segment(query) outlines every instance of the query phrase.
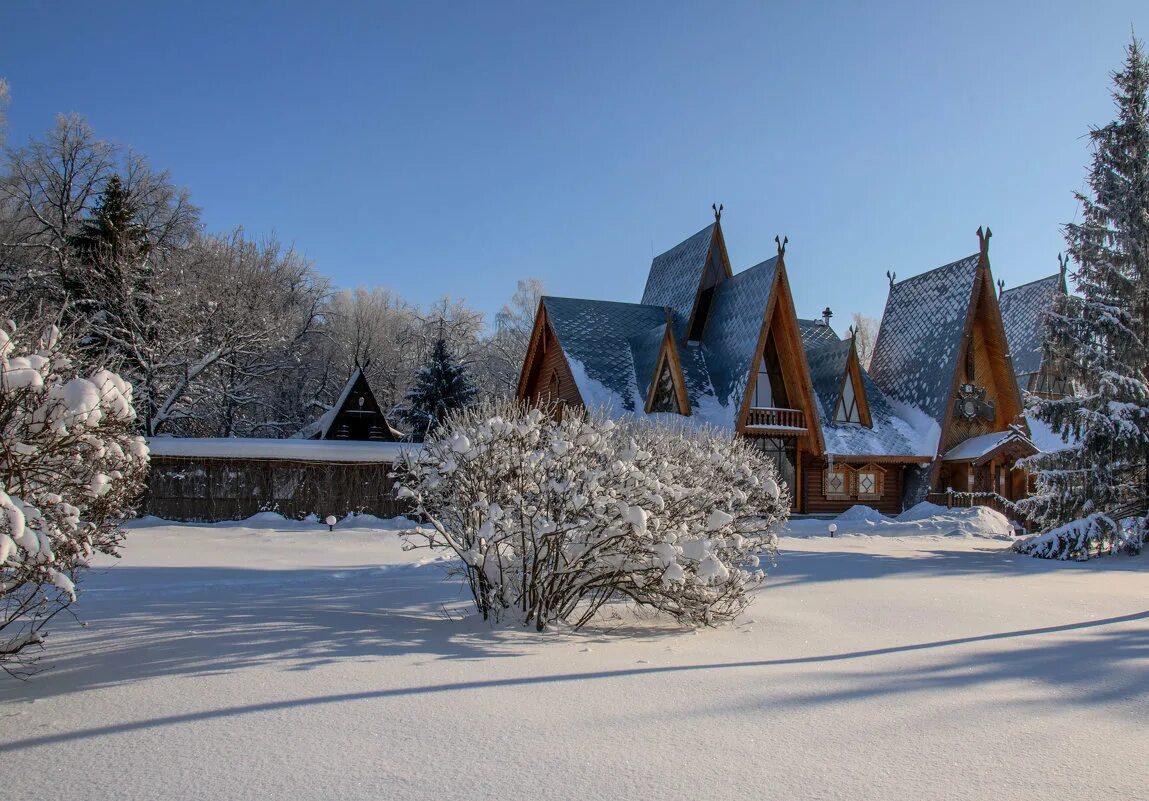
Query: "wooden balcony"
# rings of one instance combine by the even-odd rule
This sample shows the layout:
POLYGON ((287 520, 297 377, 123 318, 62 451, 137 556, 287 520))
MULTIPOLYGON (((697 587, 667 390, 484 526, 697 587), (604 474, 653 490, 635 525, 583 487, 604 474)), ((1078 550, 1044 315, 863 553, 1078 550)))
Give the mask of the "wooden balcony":
POLYGON ((807 432, 803 411, 796 409, 781 408, 751 407, 748 413, 746 425, 748 429, 785 435, 797 435, 807 432))

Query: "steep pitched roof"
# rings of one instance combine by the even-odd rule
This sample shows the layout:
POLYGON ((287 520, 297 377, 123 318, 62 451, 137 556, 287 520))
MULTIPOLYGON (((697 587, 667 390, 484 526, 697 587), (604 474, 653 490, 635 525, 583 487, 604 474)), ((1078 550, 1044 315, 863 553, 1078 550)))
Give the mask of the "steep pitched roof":
POLYGON ((1000 296, 999 302, 1014 371, 1019 377, 1040 371, 1043 357, 1042 350, 1046 338, 1045 325, 1045 314, 1049 310, 1056 294, 1066 292, 1062 275, 1058 273, 1005 291, 1000 296))
POLYGON ((633 412, 642 408, 643 395, 639 394, 634 355, 630 339, 640 338, 640 351, 654 329, 665 329, 667 311, 661 306, 546 296, 542 300, 547 316, 568 362, 581 396, 588 406, 601 407, 613 413, 633 412))
MULTIPOLYGON (((829 327, 819 323, 817 327, 830 332, 836 341, 825 344, 826 336, 803 336, 812 380, 819 405, 819 419, 827 453, 842 457, 865 456, 871 457, 888 456, 931 457, 936 446, 936 433, 930 440, 930 431, 919 431, 911 421, 900 415, 866 371, 859 365, 862 385, 869 411, 872 426, 868 427, 855 423, 838 424, 833 421, 852 346, 851 340, 839 340, 829 327)), ((803 326, 803 333, 813 332, 812 328, 803 326)))
POLYGON ((870 368, 872 378, 894 400, 916 406, 936 421, 942 421, 945 417, 966 321, 969 312, 980 254, 974 255, 896 283, 890 289, 870 368))
POLYGON ((754 353, 777 270, 777 257, 773 257, 727 279, 716 288, 710 311, 710 317, 702 343, 713 392, 718 403, 730 411, 730 424, 741 405, 743 393, 751 371, 754 353))
POLYGON ((669 250, 655 257, 652 261, 641 304, 668 307, 680 316, 684 325, 691 314, 717 223, 713 223, 669 250))
POLYGON ((392 427, 379 407, 360 366, 356 365, 334 404, 316 420, 306 426, 290 438, 297 439, 317 439, 324 440, 334 438, 331 428, 339 415, 348 405, 353 391, 369 399, 367 413, 375 412, 378 416, 378 438, 384 440, 396 440, 405 436, 402 432, 392 427))

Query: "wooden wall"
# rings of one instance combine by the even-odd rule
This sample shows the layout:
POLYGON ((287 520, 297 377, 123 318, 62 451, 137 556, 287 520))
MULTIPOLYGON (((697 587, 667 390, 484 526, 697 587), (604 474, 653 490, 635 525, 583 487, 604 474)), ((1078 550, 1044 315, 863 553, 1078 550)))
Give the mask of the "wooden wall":
POLYGON ((370 463, 303 462, 280 460, 251 460, 174 457, 152 457, 150 464, 148 487, 142 507, 143 513, 171 520, 188 521, 240 520, 262 511, 275 511, 297 520, 314 513, 321 519, 329 515, 340 517, 353 512, 388 517, 405 514, 405 507, 394 495, 390 464, 370 463))
MULTIPOLYGON (((892 463, 879 465, 886 470, 882 496, 879 500, 839 499, 827 499, 824 494, 824 472, 826 465, 825 461, 805 454, 802 471, 803 475, 802 487, 804 504, 801 508, 804 513, 813 514, 840 514, 855 505, 869 506, 888 516, 899 514, 902 510, 904 465, 892 463)), ((850 466, 860 467, 867 463, 863 462, 850 466)), ((847 464, 838 460, 837 464, 847 464)))
POLYGON ((543 334, 543 352, 540 358, 536 357, 538 367, 532 370, 524 395, 524 399, 535 405, 540 406, 560 400, 568 406, 582 406, 582 399, 564 354, 548 325, 543 334), (551 377, 556 374, 559 380, 559 398, 550 398, 551 377))

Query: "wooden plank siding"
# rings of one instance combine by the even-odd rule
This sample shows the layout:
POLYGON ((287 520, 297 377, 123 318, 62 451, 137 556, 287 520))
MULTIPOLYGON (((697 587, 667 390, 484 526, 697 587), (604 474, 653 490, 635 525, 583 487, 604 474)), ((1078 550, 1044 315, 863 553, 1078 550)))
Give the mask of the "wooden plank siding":
MULTIPOLYGON (((840 514, 855 505, 862 505, 873 508, 888 516, 898 515, 902 510, 902 502, 904 465, 897 463, 888 463, 879 465, 886 470, 881 499, 834 499, 826 498, 824 492, 824 471, 826 467, 826 460, 807 454, 802 467, 802 482, 803 497, 800 511, 810 514, 840 514)), ((869 462, 853 463, 836 460, 836 464, 848 464, 852 467, 860 467, 869 462)))
POLYGON ((406 513, 406 505, 395 497, 391 463, 352 463, 174 457, 153 457, 150 464, 148 486, 142 506, 143 513, 170 520, 204 522, 244 519, 261 511, 273 511, 295 520, 314 513, 321 519, 329 515, 341 517, 351 513, 366 513, 386 518, 406 513))

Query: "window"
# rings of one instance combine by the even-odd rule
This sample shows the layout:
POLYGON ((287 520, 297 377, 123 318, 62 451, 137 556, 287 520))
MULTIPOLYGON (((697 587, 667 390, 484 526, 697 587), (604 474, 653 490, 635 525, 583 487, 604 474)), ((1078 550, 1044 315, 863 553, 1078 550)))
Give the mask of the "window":
POLYGON ((767 341, 763 357, 759 365, 755 380, 755 385, 752 406, 756 408, 789 408, 781 373, 781 369, 777 352, 771 336, 767 341))
POLYGON ((663 412, 678 413, 679 409, 669 363, 664 360, 655 388, 649 411, 654 412, 663 412))
POLYGON ((847 466, 835 466, 824 471, 824 495, 828 498, 849 498, 851 494, 851 477, 852 469, 847 466))
POLYGON ((884 470, 876 465, 870 464, 857 470, 855 482, 857 498, 864 500, 873 500, 878 499, 882 496, 884 479, 884 470))
POLYGON ((753 437, 751 440, 752 444, 774 463, 779 480, 792 490, 795 486, 796 445, 793 439, 770 437, 753 437))
POLYGON ((852 376, 848 371, 835 414, 834 421, 838 423, 860 423, 861 421, 857 400, 854 389, 852 376))

